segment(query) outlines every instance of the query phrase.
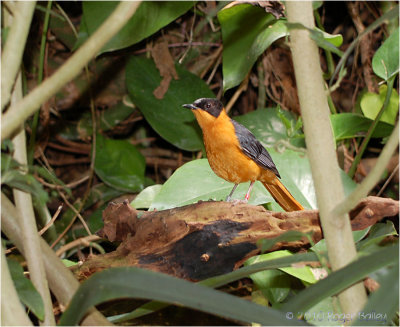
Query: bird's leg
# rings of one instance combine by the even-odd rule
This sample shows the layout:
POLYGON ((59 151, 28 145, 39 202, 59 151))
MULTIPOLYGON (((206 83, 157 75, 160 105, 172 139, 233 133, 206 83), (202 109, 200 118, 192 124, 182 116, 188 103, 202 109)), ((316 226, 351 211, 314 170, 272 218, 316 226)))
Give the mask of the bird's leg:
POLYGON ((239 184, 235 184, 232 190, 228 196, 227 197, 225 201, 227 202, 231 201, 231 197, 236 189, 238 185, 239 184))
POLYGON ((252 181, 250 184, 249 188, 245 196, 245 200, 246 202, 248 201, 250 197, 250 193, 254 185, 255 181, 252 181))

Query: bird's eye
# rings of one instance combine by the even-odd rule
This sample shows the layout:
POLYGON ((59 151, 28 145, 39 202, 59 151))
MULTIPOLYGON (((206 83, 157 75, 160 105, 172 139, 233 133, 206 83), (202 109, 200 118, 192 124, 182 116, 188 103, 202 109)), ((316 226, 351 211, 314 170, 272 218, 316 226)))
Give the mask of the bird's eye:
POLYGON ((207 103, 206 106, 207 109, 210 109, 211 108, 211 104, 209 103, 207 103))

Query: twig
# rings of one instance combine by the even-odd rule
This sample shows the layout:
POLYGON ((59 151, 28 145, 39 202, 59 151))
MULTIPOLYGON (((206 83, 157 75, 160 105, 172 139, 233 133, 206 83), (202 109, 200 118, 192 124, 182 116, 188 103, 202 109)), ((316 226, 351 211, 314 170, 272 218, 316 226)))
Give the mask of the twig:
POLYGON ((84 219, 76 208, 70 203, 66 197, 63 192, 59 192, 60 195, 63 199, 67 205, 75 214, 79 219, 83 225, 88 234, 88 235, 92 235, 92 234, 84 219))
POLYGON ((194 12, 192 24, 190 30, 188 46, 181 58, 178 60, 179 64, 183 64, 182 63, 184 59, 187 55, 191 48, 193 39, 193 33, 196 17, 196 9, 194 6, 194 12))
POLYGON ((71 249, 81 245, 88 246, 90 246, 90 242, 93 242, 101 239, 99 236, 95 235, 88 235, 88 236, 80 238, 77 239, 61 247, 56 251, 56 255, 59 256, 65 252, 71 249))
POLYGON ((53 216, 51 220, 39 231, 39 235, 42 235, 47 231, 57 218, 63 207, 62 203, 58 208, 56 212, 53 216))
POLYGON ((241 83, 237 90, 236 90, 234 94, 226 106, 226 112, 228 113, 239 97, 241 93, 247 89, 250 75, 250 71, 245 78, 241 83))
MULTIPOLYGON (((367 88, 369 92, 377 92, 377 87, 376 83, 373 78, 374 75, 372 70, 371 63, 372 50, 371 47, 372 43, 371 42, 371 36, 372 35, 368 34, 361 38, 360 39, 360 45, 361 63, 363 68, 363 72, 364 78, 367 88)), ((349 9, 350 15, 357 30, 358 34, 364 33, 365 27, 361 21, 360 14, 358 8, 360 2, 353 3, 349 1, 347 4, 349 9)))
POLYGON ((399 164, 397 164, 397 165, 394 169, 377 194, 377 196, 380 196, 386 188, 387 186, 393 178, 398 170, 399 168, 399 164))

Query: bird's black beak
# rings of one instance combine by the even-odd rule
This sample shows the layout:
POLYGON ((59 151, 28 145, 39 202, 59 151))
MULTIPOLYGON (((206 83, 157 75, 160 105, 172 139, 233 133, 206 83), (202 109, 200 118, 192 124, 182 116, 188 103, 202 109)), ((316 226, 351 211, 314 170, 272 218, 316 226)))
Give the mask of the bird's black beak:
POLYGON ((192 104, 183 104, 182 106, 185 108, 193 110, 197 109, 197 107, 192 104))

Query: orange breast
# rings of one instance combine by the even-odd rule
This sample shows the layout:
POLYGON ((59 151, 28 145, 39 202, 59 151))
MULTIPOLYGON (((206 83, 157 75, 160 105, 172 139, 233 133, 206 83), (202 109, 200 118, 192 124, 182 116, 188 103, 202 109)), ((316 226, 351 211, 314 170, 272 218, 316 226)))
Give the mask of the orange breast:
POLYGON ((263 170, 253 160, 248 157, 241 151, 239 143, 236 137, 234 128, 229 118, 223 110, 217 119, 209 119, 208 114, 204 113, 199 110, 195 110, 194 112, 199 123, 203 131, 203 138, 206 150, 208 160, 213 171, 220 177, 228 181, 236 184, 249 181, 254 181, 258 180, 263 170))

